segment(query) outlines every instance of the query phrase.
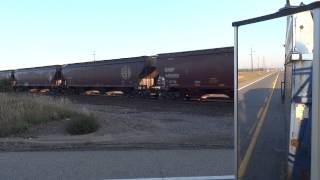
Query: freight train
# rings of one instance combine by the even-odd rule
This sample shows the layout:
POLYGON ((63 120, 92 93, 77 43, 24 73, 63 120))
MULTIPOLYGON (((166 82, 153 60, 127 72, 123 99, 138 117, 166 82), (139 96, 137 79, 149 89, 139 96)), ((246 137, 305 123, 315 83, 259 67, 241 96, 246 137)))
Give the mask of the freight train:
POLYGON ((74 93, 78 94, 88 92, 100 93, 120 92, 127 95, 161 97, 174 99, 185 98, 199 98, 204 95, 216 93, 223 94, 233 98, 233 47, 219 48, 191 51, 159 54, 154 56, 145 56, 117 59, 78 63, 71 64, 29 68, 13 70, 0 71, 0 79, 6 79, 10 80, 13 87, 16 91, 26 91, 24 90, 48 92, 49 91, 57 93, 74 93))

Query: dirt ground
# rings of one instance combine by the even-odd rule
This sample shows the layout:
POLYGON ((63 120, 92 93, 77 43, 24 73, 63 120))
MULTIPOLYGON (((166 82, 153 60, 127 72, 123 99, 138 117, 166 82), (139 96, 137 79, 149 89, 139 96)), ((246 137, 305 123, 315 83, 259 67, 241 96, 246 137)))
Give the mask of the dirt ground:
POLYGON ((89 143, 96 142, 102 142, 109 145, 128 145, 141 144, 174 145, 178 146, 181 145, 204 146, 229 148, 233 146, 233 103, 219 102, 211 102, 162 100, 119 97, 91 96, 67 96, 74 103, 77 108, 84 108, 94 113, 100 125, 98 131, 87 135, 73 136, 66 133, 65 129, 66 123, 70 120, 57 121, 39 125, 33 127, 27 133, 14 136, 13 138, 23 138, 33 140, 38 140, 52 142, 66 142, 64 141, 76 142, 85 141, 89 143))

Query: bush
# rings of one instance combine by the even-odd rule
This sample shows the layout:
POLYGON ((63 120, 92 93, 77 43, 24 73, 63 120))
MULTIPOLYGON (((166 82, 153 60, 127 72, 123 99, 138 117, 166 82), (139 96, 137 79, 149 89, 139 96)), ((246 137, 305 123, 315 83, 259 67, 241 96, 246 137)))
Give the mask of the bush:
POLYGON ((12 91, 12 87, 11 80, 7 79, 1 79, 0 82, 0 92, 7 92, 12 91))
POLYGON ((55 98, 47 96, 34 95, 30 94, 22 94, 4 93, 0 93, 0 137, 1 137, 24 132, 33 125, 53 121, 82 116, 87 117, 89 113, 88 112, 76 110, 73 106, 71 102, 66 99, 62 98, 55 98))
POLYGON ((95 132, 98 128, 99 127, 98 123, 92 114, 88 116, 89 115, 83 116, 76 116, 75 118, 71 119, 69 123, 67 125, 67 129, 66 127, 67 132, 73 135, 87 134, 90 133, 95 132))

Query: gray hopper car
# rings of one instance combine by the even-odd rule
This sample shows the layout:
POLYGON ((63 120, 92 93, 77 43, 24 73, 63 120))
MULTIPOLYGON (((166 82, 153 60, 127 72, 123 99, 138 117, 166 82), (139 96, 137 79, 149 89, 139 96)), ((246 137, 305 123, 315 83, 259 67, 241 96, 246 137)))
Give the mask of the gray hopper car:
POLYGON ((146 75, 149 71, 147 70, 149 66, 149 57, 145 56, 139 57, 125 58, 121 59, 109 60, 90 62, 70 64, 66 65, 62 67, 62 71, 65 87, 69 89, 78 89, 87 90, 92 89, 115 90, 133 90, 138 88, 140 82, 146 75))
POLYGON ((54 66, 37 67, 31 68, 19 69, 14 72, 14 78, 16 82, 15 86, 17 87, 15 88, 42 88, 59 86, 61 83, 61 66, 59 65, 52 65, 54 66))
POLYGON ((0 71, 0 80, 11 80, 13 76, 13 71, 11 70, 3 70, 5 71, 0 71))

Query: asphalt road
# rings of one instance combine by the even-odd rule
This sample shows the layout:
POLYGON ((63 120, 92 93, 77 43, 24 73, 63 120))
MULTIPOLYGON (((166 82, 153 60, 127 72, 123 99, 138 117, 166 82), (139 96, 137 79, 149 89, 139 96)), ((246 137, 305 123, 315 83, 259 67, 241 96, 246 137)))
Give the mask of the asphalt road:
POLYGON ((0 180, 7 180, 71 180, 75 179, 80 180, 92 180, 140 178, 182 177, 205 177, 212 176, 217 179, 228 179, 225 175, 233 175, 233 150, 215 150, 211 149, 193 150, 139 150, 117 151, 80 151, 58 152, 12 152, 0 153, 0 180))
POLYGON ((283 179, 286 177, 287 161, 287 148, 286 137, 288 133, 284 116, 284 106, 281 101, 281 94, 280 87, 283 76, 282 72, 277 72, 258 81, 248 86, 240 89, 239 94, 238 112, 239 122, 238 126, 239 144, 239 177, 244 180, 271 180, 283 179))

